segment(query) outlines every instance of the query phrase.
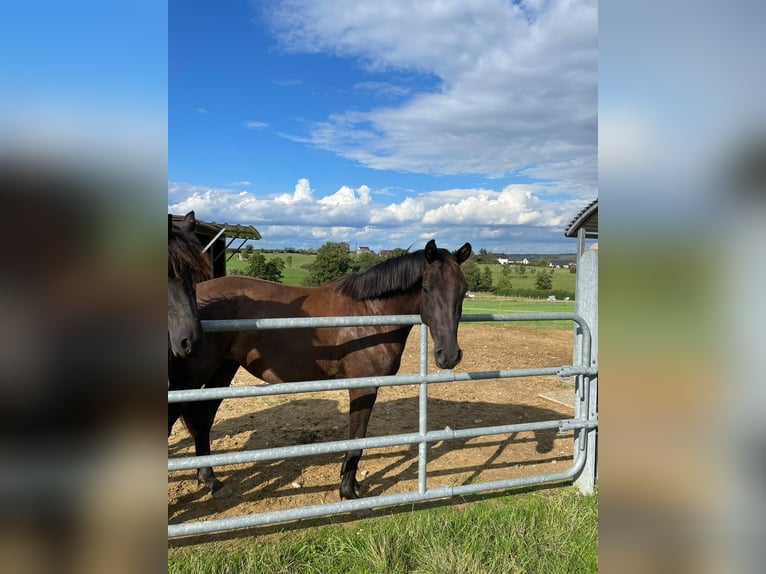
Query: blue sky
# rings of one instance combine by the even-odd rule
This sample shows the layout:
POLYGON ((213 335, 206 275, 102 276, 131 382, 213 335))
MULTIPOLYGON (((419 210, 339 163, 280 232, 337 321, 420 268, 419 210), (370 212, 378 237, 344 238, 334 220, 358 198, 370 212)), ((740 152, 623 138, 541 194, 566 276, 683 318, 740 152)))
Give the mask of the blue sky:
POLYGON ((563 229, 583 206, 597 196, 597 6, 595 2, 501 1, 463 2, 330 0, 324 1, 207 2, 171 0, 169 4, 168 115, 168 211, 177 214, 193 209, 202 220, 256 225, 263 236, 256 248, 318 247, 327 241, 342 241, 375 249, 421 247, 430 237, 451 250, 470 240, 475 249, 511 252, 574 252, 574 240, 563 238, 563 229))

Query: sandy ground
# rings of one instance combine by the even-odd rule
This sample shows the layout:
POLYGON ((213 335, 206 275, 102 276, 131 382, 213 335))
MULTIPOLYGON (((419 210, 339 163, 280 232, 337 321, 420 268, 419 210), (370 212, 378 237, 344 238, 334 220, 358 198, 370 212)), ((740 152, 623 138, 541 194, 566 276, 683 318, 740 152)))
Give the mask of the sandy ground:
MULTIPOLYGON (((195 470, 168 473, 168 521, 173 524, 338 501, 339 474, 344 454, 335 454, 216 468, 216 475, 234 492, 229 498, 215 499, 197 484, 195 470)), ((224 400, 212 431, 212 453, 345 439, 347 434, 348 400, 347 390, 296 395, 224 400)), ((566 418, 573 416, 573 381, 563 382, 556 376, 434 384, 429 387, 429 430, 468 428, 566 418), (568 406, 539 396, 543 393, 569 395, 568 406)), ((560 434, 554 430, 433 443, 428 450, 428 487, 456 485, 565 470, 572 460, 572 433, 560 434)), ((458 334, 464 357, 456 372, 572 365, 572 330, 522 325, 497 325, 463 324, 458 334)), ((417 445, 366 450, 357 473, 365 496, 417 490, 417 445)), ((369 423, 368 437, 418 431, 418 387, 409 386, 381 388, 369 423)), ((168 456, 193 456, 193 442, 180 420, 168 440, 168 456)), ((418 373, 418 328, 412 330, 399 373, 418 373)), ((262 384, 241 368, 234 380, 235 385, 262 384)), ((437 371, 431 357, 429 372, 437 371)))

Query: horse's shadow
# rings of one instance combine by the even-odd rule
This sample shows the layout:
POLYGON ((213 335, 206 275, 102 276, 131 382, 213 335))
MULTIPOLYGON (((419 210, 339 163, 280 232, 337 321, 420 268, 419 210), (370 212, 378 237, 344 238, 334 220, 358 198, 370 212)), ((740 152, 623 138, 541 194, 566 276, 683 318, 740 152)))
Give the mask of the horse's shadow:
MULTIPOLYGON (((341 467, 345 452, 289 459, 266 461, 238 467, 227 466, 216 469, 220 479, 235 493, 229 498, 209 499, 208 490, 201 487, 173 503, 173 524, 208 517, 211 513, 224 511, 241 503, 243 498, 254 497, 261 499, 310 494, 328 494, 326 502, 337 501, 341 467), (288 487, 301 481, 302 469, 307 466, 331 464, 333 471, 321 484, 302 484, 298 491, 288 487), (206 504, 187 504, 207 498, 206 504)), ((251 433, 237 451, 347 439, 347 415, 337 400, 312 398, 291 400, 257 412, 244 414, 216 422, 211 433, 213 453, 223 452, 216 449, 215 438, 246 432, 251 433), (337 418, 337 424, 329 423, 333 418, 337 418)), ((428 444, 428 463, 453 455, 445 469, 428 469, 429 488, 449 482, 454 485, 455 475, 468 473, 468 477, 460 479, 459 484, 470 484, 485 470, 512 466, 523 467, 537 464, 571 460, 571 456, 553 452, 556 442, 571 444, 571 436, 561 436, 556 429, 484 437, 480 439, 457 439, 428 444), (472 463, 467 455, 462 462, 455 455, 473 448, 493 449, 478 463, 472 463), (536 453, 548 456, 531 459, 520 454, 514 457, 513 447, 534 443, 536 453)), ((524 405, 502 404, 428 398, 428 430, 468 428, 563 419, 572 416, 561 411, 524 405), (455 419, 467 417, 473 422, 459 425, 455 419)), ((393 450, 370 449, 364 452, 359 469, 375 468, 361 480, 364 496, 374 496, 393 491, 401 481, 418 480, 418 444, 400 446, 393 450)), ((368 430, 369 437, 418 431, 418 396, 376 403, 368 430)), ((193 450, 193 440, 187 435, 169 448, 169 456, 179 456, 181 450, 193 450)))

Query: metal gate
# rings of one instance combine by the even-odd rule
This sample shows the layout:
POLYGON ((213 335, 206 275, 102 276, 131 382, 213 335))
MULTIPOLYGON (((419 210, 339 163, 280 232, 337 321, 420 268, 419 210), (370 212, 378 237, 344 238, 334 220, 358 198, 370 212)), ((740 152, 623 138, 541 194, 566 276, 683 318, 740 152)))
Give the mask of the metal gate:
POLYGON ((591 390, 591 380, 596 378, 597 366, 591 364, 591 329, 584 319, 573 313, 464 314, 460 322, 521 321, 574 321, 579 343, 575 349, 574 365, 554 367, 457 373, 451 371, 428 373, 428 329, 418 315, 229 320, 201 322, 206 332, 374 325, 420 325, 419 374, 324 380, 168 392, 168 402, 181 402, 288 394, 345 389, 419 384, 419 432, 290 446, 195 457, 176 457, 168 459, 168 471, 175 471, 211 466, 229 465, 392 446, 418 444, 418 490, 234 517, 168 525, 168 537, 177 537, 244 528, 368 509, 451 497, 473 493, 569 480, 580 476, 587 462, 596 456, 586 437, 597 428, 598 422, 591 390), (554 374, 562 378, 575 377, 574 417, 567 419, 466 429, 427 431, 428 385, 458 381, 528 377, 554 374), (455 486, 426 488, 428 444, 434 442, 557 428, 561 433, 574 430, 574 453, 572 465, 565 471, 455 486))

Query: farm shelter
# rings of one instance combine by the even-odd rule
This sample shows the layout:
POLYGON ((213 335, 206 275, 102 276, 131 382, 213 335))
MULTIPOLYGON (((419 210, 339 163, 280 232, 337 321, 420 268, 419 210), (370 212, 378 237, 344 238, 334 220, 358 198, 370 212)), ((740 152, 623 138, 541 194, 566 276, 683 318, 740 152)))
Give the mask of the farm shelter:
MULTIPOLYGON (((565 237, 577 237, 577 275, 575 297, 575 313, 587 321, 591 331, 592 341, 590 359, 592 368, 596 368, 598 361, 598 209, 598 198, 582 209, 575 217, 565 231, 565 237), (588 239, 597 241, 588 247, 586 243, 588 239)), ((587 430, 587 447, 589 456, 582 472, 574 481, 581 490, 587 493, 593 492, 597 473, 597 441, 598 427, 587 430)), ((589 419, 597 420, 598 407, 597 394, 598 387, 596 375, 590 381, 590 397, 588 403, 591 412, 587 413, 589 419)), ((574 355, 576 357, 582 344, 582 334, 575 325, 574 355)))
MULTIPOLYGON (((197 219, 196 232, 197 237, 210 254, 214 277, 221 277, 226 275, 226 251, 236 240, 242 240, 236 248, 241 248, 247 240, 261 240, 261 235, 254 226, 224 223, 208 222, 197 219)), ((184 215, 172 215, 173 223, 178 225, 183 221, 184 215)))

